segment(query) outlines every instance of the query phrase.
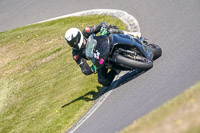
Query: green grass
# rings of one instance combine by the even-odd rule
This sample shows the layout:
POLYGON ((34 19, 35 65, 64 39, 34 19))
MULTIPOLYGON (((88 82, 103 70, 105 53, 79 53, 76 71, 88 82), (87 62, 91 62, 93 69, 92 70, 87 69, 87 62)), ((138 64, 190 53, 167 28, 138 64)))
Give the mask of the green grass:
POLYGON ((139 119, 129 126, 122 131, 122 133, 133 133, 131 132, 138 133, 161 133, 159 132, 166 133, 199 133, 200 131, 200 82, 198 83, 187 90, 182 94, 171 100, 155 110, 143 117, 139 119))
POLYGON ((4 32, 0 32, 0 133, 12 132, 10 133, 23 132, 66 132, 93 104, 95 99, 99 97, 103 88, 97 84, 97 75, 94 74, 86 77, 81 71, 72 58, 71 49, 65 42, 64 35, 66 30, 72 27, 76 27, 82 29, 87 26, 94 25, 104 21, 116 25, 121 29, 126 29, 126 26, 118 19, 106 16, 93 15, 95 16, 73 17, 46 22, 44 23, 31 25, 4 32))

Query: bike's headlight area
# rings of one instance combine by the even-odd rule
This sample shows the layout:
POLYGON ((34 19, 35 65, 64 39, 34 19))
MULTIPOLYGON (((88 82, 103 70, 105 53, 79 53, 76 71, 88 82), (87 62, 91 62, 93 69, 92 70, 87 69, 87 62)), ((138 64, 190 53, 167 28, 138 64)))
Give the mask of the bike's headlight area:
POLYGON ((106 36, 93 36, 91 35, 88 39, 88 41, 86 45, 86 51, 85 51, 87 59, 91 60, 94 65, 98 68, 100 68, 104 66, 105 62, 106 62, 109 55, 110 49, 109 38, 106 36))

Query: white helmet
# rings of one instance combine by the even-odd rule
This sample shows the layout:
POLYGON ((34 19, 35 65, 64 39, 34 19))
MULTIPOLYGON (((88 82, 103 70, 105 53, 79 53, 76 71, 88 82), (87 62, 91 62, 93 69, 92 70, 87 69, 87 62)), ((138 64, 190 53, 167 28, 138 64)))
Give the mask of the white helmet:
POLYGON ((79 29, 75 28, 71 28, 67 30, 65 34, 65 38, 67 42, 72 48, 76 49, 80 49, 83 43, 83 35, 79 29))

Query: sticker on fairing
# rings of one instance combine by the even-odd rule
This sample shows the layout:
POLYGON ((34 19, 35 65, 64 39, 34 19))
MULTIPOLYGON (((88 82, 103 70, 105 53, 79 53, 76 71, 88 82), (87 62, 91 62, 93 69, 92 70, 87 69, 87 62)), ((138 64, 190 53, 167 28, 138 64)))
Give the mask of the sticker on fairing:
POLYGON ((95 54, 94 52, 94 58, 99 59, 100 52, 99 54, 98 50, 97 49, 95 54))
POLYGON ((99 62, 99 64, 101 64, 102 65, 104 61, 104 59, 102 57, 99 62))

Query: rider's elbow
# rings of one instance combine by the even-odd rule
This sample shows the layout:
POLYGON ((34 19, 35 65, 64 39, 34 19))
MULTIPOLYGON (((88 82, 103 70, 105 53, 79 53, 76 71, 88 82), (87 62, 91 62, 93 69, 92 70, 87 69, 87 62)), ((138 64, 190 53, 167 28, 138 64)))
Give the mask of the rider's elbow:
POLYGON ((85 75, 91 75, 93 73, 90 71, 82 70, 82 73, 85 75))

